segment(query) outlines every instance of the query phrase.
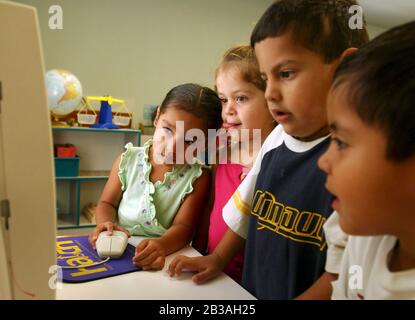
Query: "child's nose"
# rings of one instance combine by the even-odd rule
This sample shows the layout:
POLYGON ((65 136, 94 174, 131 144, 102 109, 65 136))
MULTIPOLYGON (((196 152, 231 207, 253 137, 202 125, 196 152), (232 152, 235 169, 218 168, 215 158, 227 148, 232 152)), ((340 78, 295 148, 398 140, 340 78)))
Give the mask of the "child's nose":
POLYGON ((269 79, 267 82, 267 84, 265 92, 265 97, 267 101, 280 101, 282 100, 282 96, 281 92, 279 88, 275 82, 269 79))
POLYGON ((177 139, 176 137, 172 137, 172 139, 170 141, 170 147, 172 152, 175 153, 177 146, 177 139))
POLYGON ((224 111, 225 115, 234 115, 236 111, 235 110, 235 105, 234 107, 235 102, 233 100, 229 99, 225 105, 224 107, 224 111))
POLYGON ((318 167, 323 171, 328 174, 330 174, 331 169, 330 158, 330 151, 331 147, 329 147, 329 148, 325 153, 321 155, 318 161, 318 167))

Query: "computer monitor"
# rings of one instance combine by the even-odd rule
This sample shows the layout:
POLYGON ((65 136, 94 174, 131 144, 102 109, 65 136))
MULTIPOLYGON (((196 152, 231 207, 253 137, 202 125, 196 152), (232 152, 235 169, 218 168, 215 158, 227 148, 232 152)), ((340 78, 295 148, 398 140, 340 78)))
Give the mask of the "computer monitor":
POLYGON ((25 5, 0 0, 0 166, 0 198, 1 202, 0 235, 0 299, 52 299, 56 296, 53 287, 53 274, 48 272, 55 263, 56 211, 52 138, 44 77, 45 71, 36 9, 25 5))

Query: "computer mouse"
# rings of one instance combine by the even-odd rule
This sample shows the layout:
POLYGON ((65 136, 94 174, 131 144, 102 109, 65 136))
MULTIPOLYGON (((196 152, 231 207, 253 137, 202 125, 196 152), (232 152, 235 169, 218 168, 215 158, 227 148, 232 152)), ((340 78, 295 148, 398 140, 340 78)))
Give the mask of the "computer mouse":
POLYGON ((108 258, 106 257, 114 258, 118 258, 122 256, 127 246, 128 242, 128 237, 123 231, 114 230, 112 235, 108 235, 108 231, 104 231, 100 233, 96 242, 96 247, 98 255, 102 258, 108 258))

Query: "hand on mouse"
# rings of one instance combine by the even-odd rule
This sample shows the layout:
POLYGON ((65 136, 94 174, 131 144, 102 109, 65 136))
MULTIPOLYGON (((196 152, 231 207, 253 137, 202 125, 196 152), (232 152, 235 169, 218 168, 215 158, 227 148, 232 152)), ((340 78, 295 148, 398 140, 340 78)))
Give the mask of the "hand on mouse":
POLYGON ((128 237, 132 237, 129 231, 121 226, 110 221, 106 221, 108 222, 101 223, 97 225, 93 231, 89 236, 89 241, 93 248, 96 249, 96 242, 100 233, 106 230, 107 230, 109 235, 112 235, 113 231, 116 230, 124 232, 128 237))
POLYGON ((146 239, 141 241, 137 247, 136 246, 136 251, 135 255, 132 260, 135 265, 140 266, 145 270, 159 270, 163 269, 165 262, 165 250, 164 248, 158 239, 146 239))

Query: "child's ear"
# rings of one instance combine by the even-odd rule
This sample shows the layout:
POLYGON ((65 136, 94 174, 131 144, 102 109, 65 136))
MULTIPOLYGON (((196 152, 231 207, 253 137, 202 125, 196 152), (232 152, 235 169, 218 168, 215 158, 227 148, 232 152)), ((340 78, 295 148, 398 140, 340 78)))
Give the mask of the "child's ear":
POLYGON ((345 49, 339 57, 334 60, 331 64, 331 66, 334 73, 335 71, 339 65, 340 65, 344 58, 346 58, 346 57, 354 54, 358 49, 359 48, 352 47, 345 49))
POLYGON ((339 59, 339 63, 341 63, 343 59, 353 54, 358 51, 358 48, 352 47, 351 47, 344 50, 339 59))
POLYGON ((160 108, 158 105, 156 112, 155 112, 156 114, 154 118, 153 124, 155 128, 157 125, 157 124, 160 114, 160 108))

